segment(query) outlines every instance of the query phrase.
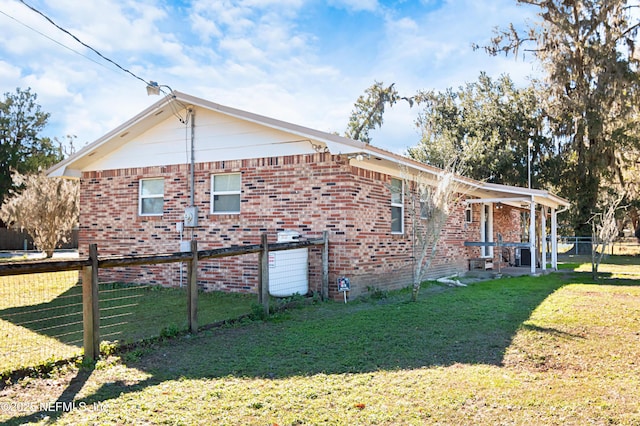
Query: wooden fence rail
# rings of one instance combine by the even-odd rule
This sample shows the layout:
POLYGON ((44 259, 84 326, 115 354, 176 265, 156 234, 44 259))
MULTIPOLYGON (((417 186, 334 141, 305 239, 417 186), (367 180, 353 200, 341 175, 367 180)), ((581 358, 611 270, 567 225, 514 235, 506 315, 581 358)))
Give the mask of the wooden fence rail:
POLYGON ((99 348, 100 339, 99 328, 98 271, 102 268, 108 268, 183 262, 188 262, 187 312, 188 324, 190 333, 196 333, 198 329, 197 310, 198 261, 206 259, 211 259, 259 253, 259 286, 258 290, 259 302, 263 305, 265 313, 269 313, 269 271, 268 258, 269 252, 305 248, 322 245, 322 277, 321 298, 328 299, 328 232, 324 231, 322 238, 269 244, 264 233, 261 238, 261 244, 246 245, 204 250, 197 250, 197 241, 191 241, 191 251, 149 255, 124 255, 100 257, 97 245, 91 244, 89 248, 89 256, 83 259, 65 260, 42 260, 0 264, 0 276, 67 271, 77 270, 82 272, 84 355, 85 359, 94 360, 100 355, 99 348))

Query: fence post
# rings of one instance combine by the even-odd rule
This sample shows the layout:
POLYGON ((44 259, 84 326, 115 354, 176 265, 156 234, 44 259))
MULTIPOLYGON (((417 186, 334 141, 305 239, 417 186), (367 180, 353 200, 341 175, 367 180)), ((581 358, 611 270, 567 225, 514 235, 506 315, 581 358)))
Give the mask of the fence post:
POLYGON ((323 231, 323 238, 322 261, 322 293, 321 295, 323 300, 328 300, 329 296, 329 231, 323 231))
POLYGON ((198 289, 197 285, 198 277, 198 259, 197 240, 191 240, 191 246, 192 258, 189 263, 188 275, 187 294, 188 322, 189 332, 193 334, 197 333, 198 329, 197 307, 198 301, 198 289))
POLYGON ((261 248, 259 262, 259 301, 263 306, 264 314, 268 316, 269 312, 269 254, 267 233, 263 233, 261 236, 261 248))
POLYGON ((84 359, 90 361, 94 361, 100 356, 99 315, 98 276, 98 253, 96 244, 90 244, 89 249, 89 258, 91 265, 83 268, 82 277, 83 318, 83 333, 84 359))

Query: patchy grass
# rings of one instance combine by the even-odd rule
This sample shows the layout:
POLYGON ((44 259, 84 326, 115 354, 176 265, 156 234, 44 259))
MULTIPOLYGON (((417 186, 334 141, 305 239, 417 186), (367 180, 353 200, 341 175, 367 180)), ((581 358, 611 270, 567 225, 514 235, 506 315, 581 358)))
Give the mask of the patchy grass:
POLYGON ((329 424, 380 425, 410 424, 569 424, 640 424, 640 380, 640 279, 629 275, 602 283, 591 282, 590 274, 567 272, 538 277, 525 277, 483 282, 464 288, 447 288, 432 284, 423 290, 417 303, 407 303, 407 292, 391 292, 384 298, 351 303, 325 303, 288 311, 266 322, 251 322, 177 338, 118 357, 103 359, 94 368, 66 367, 49 379, 27 379, 0 390, 0 421, 16 424, 31 421, 46 424, 254 424, 258 425, 329 424), (70 412, 43 403, 75 401, 70 412))

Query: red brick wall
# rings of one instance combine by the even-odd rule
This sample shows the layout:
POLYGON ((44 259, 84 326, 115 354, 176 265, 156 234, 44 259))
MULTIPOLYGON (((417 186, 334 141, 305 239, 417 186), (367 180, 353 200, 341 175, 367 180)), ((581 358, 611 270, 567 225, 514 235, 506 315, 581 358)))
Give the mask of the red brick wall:
MULTIPOLYGON (((405 235, 392 235, 390 231, 390 176, 350 166, 346 158, 327 154, 315 154, 195 164, 195 203, 199 209, 199 228, 184 230, 184 239, 196 238, 200 249, 259 243, 261 233, 267 233, 270 241, 275 242, 277 231, 295 230, 307 237, 318 238, 328 229, 330 241, 330 293, 338 298, 336 279, 344 275, 351 279, 352 297, 365 293, 367 288, 392 289, 408 286, 412 279, 412 246, 410 236, 410 216, 405 209, 405 235), (210 174, 240 172, 242 177, 241 215, 210 215, 210 174)), ((100 255, 137 253, 144 254, 179 251, 179 236, 174 224, 182 220, 184 208, 189 204, 188 165, 85 172, 81 180, 81 218, 79 242, 81 253, 86 253, 89 243, 97 243, 100 255), (164 214, 160 217, 142 217, 138 215, 138 190, 140 178, 163 177, 165 185, 164 214)), ((257 284, 257 255, 246 255, 241 257, 203 261, 200 284, 209 289, 249 292, 255 292, 257 284)), ((464 243, 478 230, 472 224, 464 224, 464 205, 460 204, 452 215, 438 247, 438 252, 429 276, 434 277, 466 270, 466 260, 470 254, 464 243)), ((147 282, 176 286, 180 284, 180 264, 172 264, 112 270, 101 270, 101 279, 135 282, 147 282)), ((320 291, 320 250, 312 249, 309 256, 310 270, 310 291, 320 291)))
MULTIPOLYGON (((494 205, 494 241, 498 241, 498 232, 502 235, 502 242, 521 242, 521 210, 503 205, 494 205)), ((502 266, 507 266, 507 263, 514 264, 515 251, 514 247, 503 247, 500 254, 494 250, 494 261, 503 260, 502 266), (504 251, 508 260, 501 259, 500 255, 504 251)))

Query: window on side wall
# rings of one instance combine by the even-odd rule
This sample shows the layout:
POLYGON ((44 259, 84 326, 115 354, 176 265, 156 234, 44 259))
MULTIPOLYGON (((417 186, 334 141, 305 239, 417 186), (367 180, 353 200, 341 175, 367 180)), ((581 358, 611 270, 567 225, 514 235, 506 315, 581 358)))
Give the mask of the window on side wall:
POLYGON ((164 178, 154 178, 152 179, 141 179, 139 185, 139 216, 161 216, 163 213, 164 191, 164 178))
POLYGON ((470 205, 465 208, 465 222, 467 223, 471 223, 473 218, 471 205, 470 207, 470 205))
POLYGON ((403 181, 399 179, 391 178, 391 232, 394 234, 402 234, 404 231, 404 194, 403 181))
POLYGON ((232 174, 219 174, 211 176, 211 214, 240 214, 241 183, 241 173, 234 173, 232 174))

